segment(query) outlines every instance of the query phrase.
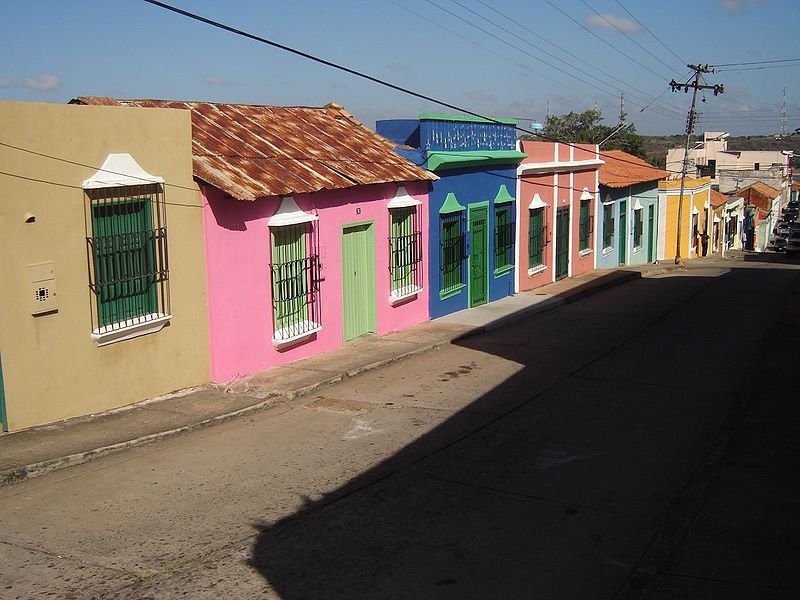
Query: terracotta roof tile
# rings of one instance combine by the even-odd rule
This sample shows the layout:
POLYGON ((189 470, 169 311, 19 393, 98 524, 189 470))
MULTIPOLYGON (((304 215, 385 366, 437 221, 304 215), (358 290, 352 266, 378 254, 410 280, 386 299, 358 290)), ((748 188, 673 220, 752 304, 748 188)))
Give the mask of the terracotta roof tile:
POLYGON ((599 171, 599 180, 602 185, 613 188, 620 188, 636 184, 661 180, 669 176, 669 172, 655 167, 641 159, 623 151, 617 150, 602 151, 600 157, 604 162, 599 171))
POLYGON ((157 100, 118 100, 110 98, 78 97, 75 102, 92 105, 191 109, 194 175, 239 200, 254 200, 259 197, 289 195, 381 183, 438 179, 434 175, 395 153, 390 142, 361 124, 336 103, 323 107, 284 107, 157 100))
POLYGON ((712 207, 716 208, 725 204, 731 197, 722 193, 717 190, 712 188, 710 194, 710 203, 712 207))

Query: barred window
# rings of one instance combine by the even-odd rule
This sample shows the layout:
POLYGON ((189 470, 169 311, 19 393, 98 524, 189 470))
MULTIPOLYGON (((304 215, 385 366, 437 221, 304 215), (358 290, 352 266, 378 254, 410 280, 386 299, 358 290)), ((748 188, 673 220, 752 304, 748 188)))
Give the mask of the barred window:
POLYGON ((89 284, 92 300, 93 334, 99 338, 115 332, 154 321, 163 321, 170 314, 169 276, 166 217, 163 186, 158 183, 136 186, 110 187, 87 190, 87 248, 89 267, 89 284))
POLYGON ((611 248, 613 245, 613 239, 615 230, 614 211, 614 204, 603 204, 603 248, 611 248))
POLYGON ((591 200, 580 200, 579 242, 579 250, 586 250, 590 249, 591 239, 591 213, 590 208, 591 200))
POLYGON ((390 273, 390 288, 392 298, 403 298, 414 294, 422 289, 422 235, 418 215, 417 206, 389 208, 391 221, 389 243, 390 261, 389 265, 390 273))
POLYGON ((633 248, 641 248, 642 244, 643 232, 643 209, 635 209, 633 217, 633 248))
POLYGON ((495 270, 513 266, 514 262, 513 249, 514 243, 515 225, 511 215, 511 208, 507 205, 496 208, 495 213, 494 247, 495 257, 495 270))
POLYGON ((545 229, 544 208, 529 209, 529 269, 533 269, 543 265, 545 237, 545 229))
POLYGON ((441 267, 441 282, 440 291, 445 293, 458 289, 465 284, 464 278, 464 267, 466 255, 466 241, 461 214, 442 215, 441 224, 441 267))
POLYGON ((320 279, 319 259, 315 235, 316 230, 310 222, 270 227, 272 239, 272 260, 270 264, 273 313, 273 341, 279 344, 295 341, 321 329, 320 306, 319 301, 320 279))

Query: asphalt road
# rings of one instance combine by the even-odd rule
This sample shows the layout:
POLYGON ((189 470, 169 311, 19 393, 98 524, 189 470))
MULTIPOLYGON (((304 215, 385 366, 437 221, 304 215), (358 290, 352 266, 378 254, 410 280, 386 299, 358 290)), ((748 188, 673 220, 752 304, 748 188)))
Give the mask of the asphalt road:
POLYGON ((797 523, 800 445, 794 440, 800 413, 785 393, 800 328, 800 269, 775 257, 772 262, 711 262, 685 272, 631 282, 520 323, 400 362, 250 417, 113 456, 0 489, 0 598, 105 598, 459 599, 800 598, 800 527, 797 523))

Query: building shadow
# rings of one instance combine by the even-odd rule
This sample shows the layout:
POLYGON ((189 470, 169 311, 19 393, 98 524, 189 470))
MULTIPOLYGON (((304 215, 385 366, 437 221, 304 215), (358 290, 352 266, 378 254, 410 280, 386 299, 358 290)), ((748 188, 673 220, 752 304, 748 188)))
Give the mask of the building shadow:
MULTIPOLYGON (((748 293, 752 311, 763 307, 752 293, 754 287, 798 277, 789 270, 733 269, 709 286, 709 276, 646 279, 610 288, 592 297, 479 336, 458 340, 458 346, 518 363, 521 369, 428 433, 320 499, 306 499, 303 508, 277 522, 253 524, 258 531, 249 561, 283 600, 322 599, 612 598, 623 581, 633 591, 640 582, 630 576, 673 502, 704 456, 736 399, 748 385, 747 360, 762 342, 763 324, 742 322, 735 294, 748 293), (669 295, 682 301, 668 308, 657 301, 669 295)), ((447 376, 468 376, 470 365, 463 365, 447 376)))

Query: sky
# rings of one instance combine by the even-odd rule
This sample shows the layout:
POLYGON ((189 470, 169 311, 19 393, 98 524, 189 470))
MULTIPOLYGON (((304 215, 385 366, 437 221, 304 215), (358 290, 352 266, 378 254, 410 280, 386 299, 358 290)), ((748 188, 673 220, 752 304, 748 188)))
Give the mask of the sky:
MULTIPOLYGON (((607 126, 618 123, 622 95, 627 121, 634 123, 639 134, 683 134, 692 93, 670 91, 669 81, 687 82, 692 72, 686 64, 728 65, 703 76, 702 84, 724 84, 724 94, 700 93, 696 131, 727 131, 734 135, 780 134, 783 105, 789 134, 800 126, 800 51, 796 44, 800 7, 798 0, 365 0, 275 2, 268 0, 167 0, 171 5, 479 115, 518 118, 523 128, 552 116, 598 107, 607 126)), ((456 111, 168 11, 141 0, 2 0, 0 83, 0 100, 64 103, 80 95, 278 105, 319 106, 336 101, 371 128, 377 119, 414 118, 420 113, 456 111)))

